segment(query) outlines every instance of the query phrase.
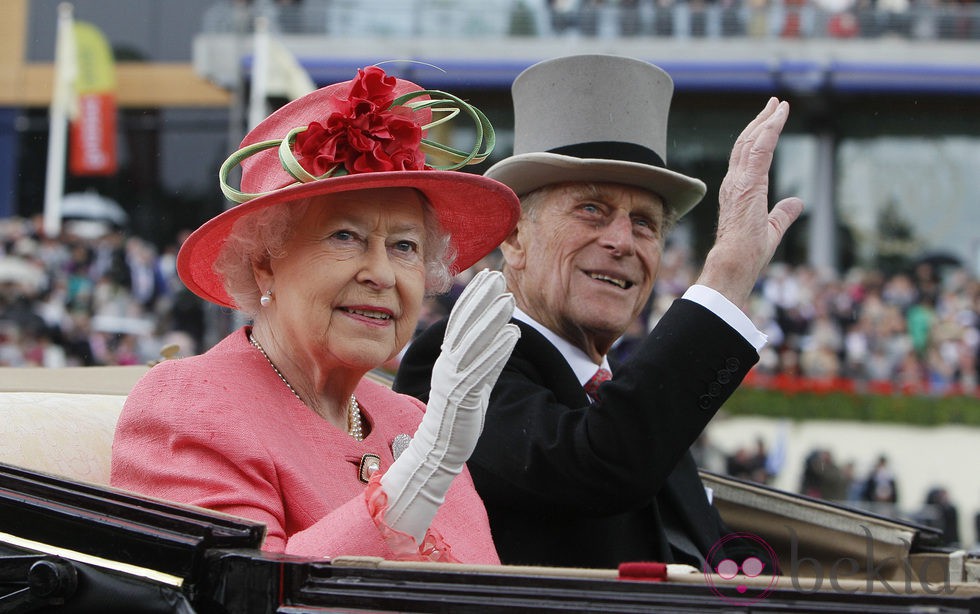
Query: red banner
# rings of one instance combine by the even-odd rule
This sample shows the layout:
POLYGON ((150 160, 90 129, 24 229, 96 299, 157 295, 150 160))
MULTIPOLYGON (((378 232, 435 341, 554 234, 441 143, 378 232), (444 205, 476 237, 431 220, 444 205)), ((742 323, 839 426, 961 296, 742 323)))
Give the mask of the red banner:
POLYGON ((92 175, 113 175, 117 169, 116 142, 116 107, 115 98, 112 93, 89 93, 78 95, 78 115, 70 126, 70 150, 69 154, 70 172, 75 176, 92 175))

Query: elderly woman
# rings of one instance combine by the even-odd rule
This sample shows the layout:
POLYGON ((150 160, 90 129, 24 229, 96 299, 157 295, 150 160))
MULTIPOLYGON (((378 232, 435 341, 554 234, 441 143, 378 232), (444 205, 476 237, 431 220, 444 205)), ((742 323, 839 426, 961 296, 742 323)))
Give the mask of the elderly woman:
POLYGON ((483 114, 447 93, 428 91, 369 66, 352 81, 325 87, 279 109, 247 135, 240 150, 221 167, 223 193, 239 203, 201 226, 184 242, 176 262, 181 279, 194 293, 218 305, 247 312, 252 320, 202 355, 159 363, 146 374, 127 399, 113 443, 112 482, 115 486, 256 520, 267 525, 264 550, 314 556, 359 555, 497 564, 484 509, 464 465, 479 435, 489 392, 520 333, 508 321, 514 305, 498 273, 480 272, 457 302, 433 383, 433 398, 426 406, 363 376, 397 355, 412 337, 426 292, 445 291, 453 275, 488 254, 515 226, 519 205, 512 191, 495 181, 453 169, 486 156, 493 143, 493 131, 483 114), (427 127, 462 112, 476 120, 478 143, 468 154, 422 138, 427 127), (227 185, 228 169, 242 165, 241 192, 227 185), (427 163, 425 153, 435 151, 450 162, 437 169, 427 163))

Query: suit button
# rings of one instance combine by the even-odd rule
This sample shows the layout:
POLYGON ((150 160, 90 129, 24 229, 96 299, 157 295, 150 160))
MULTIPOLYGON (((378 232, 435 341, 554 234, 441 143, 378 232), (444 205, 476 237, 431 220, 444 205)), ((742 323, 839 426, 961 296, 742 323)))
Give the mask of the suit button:
POLYGON ((707 410, 712 406, 713 402, 712 398, 707 395, 702 395, 699 399, 699 405, 702 410, 707 410))
POLYGON ((734 371, 738 370, 740 366, 740 362, 737 358, 731 357, 726 360, 726 368, 730 371, 734 371))
POLYGON ((720 395, 721 389, 721 385, 717 382, 711 382, 708 386, 708 395, 711 397, 716 397, 720 395))
POLYGON ((722 384, 728 384, 731 380, 731 371, 725 370, 720 370, 717 374, 717 381, 722 384))

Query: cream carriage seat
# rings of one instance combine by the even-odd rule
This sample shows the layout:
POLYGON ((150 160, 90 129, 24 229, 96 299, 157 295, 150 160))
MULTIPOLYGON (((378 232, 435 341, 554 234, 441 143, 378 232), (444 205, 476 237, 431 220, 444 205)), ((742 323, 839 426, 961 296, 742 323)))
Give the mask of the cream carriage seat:
POLYGON ((119 367, 0 368, 0 462, 75 480, 102 485, 109 483, 111 450, 114 429, 127 394, 149 367, 143 366, 119 367))

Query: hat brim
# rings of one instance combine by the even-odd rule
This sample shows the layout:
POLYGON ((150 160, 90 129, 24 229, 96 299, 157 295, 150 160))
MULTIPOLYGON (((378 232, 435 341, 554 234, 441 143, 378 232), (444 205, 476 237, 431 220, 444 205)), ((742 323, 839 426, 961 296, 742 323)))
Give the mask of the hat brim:
POLYGON ((483 176, 459 171, 426 170, 422 171, 393 171, 356 174, 287 187, 230 208, 205 223, 191 234, 181 246, 177 259, 177 272, 187 288, 202 298, 216 304, 234 309, 238 308, 224 288, 223 280, 212 268, 235 222, 245 216, 272 206, 292 203, 315 196, 379 188, 410 187, 422 192, 431 205, 443 230, 449 233, 451 244, 457 255, 451 270, 453 274, 465 270, 493 251, 515 227, 520 213, 519 200, 509 187, 483 176))
POLYGON ((706 185, 701 181, 670 170, 639 163, 592 158, 581 158, 544 152, 533 152, 513 156, 496 163, 483 174, 488 177, 504 183, 521 196, 548 185, 566 182, 591 182, 618 183, 647 189, 657 194, 664 200, 665 206, 674 213, 675 219, 679 219, 701 201, 706 192, 706 185))

